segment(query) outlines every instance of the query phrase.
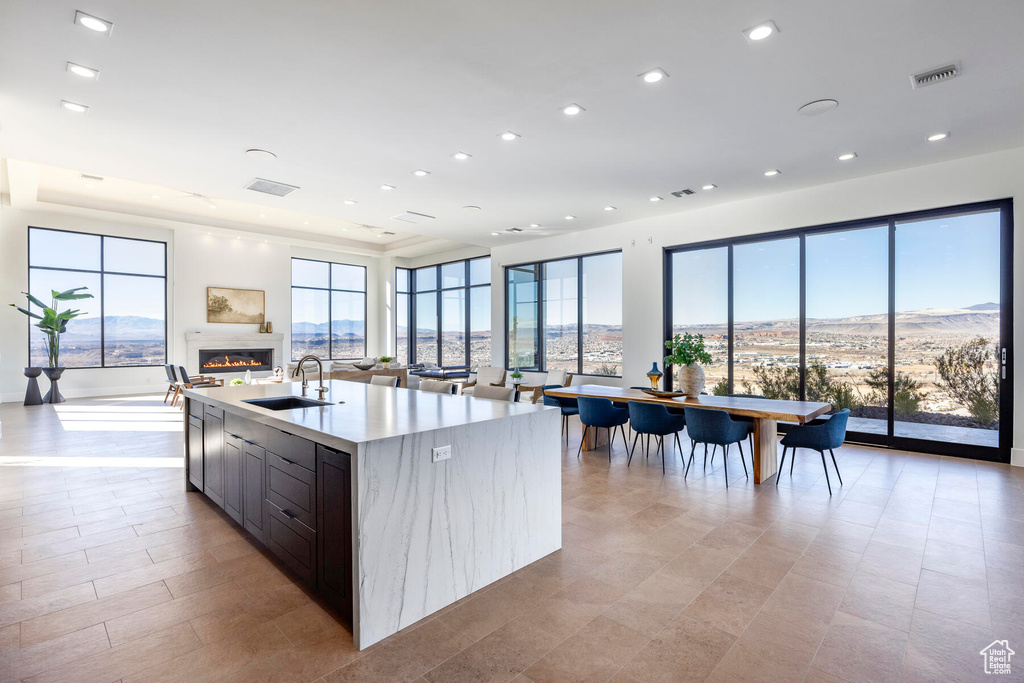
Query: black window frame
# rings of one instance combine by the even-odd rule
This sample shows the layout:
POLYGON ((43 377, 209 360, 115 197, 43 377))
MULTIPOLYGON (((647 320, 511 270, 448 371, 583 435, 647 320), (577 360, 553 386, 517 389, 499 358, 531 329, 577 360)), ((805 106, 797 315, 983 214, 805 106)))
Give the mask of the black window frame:
MULTIPOLYGON (((406 267, 396 267, 396 297, 403 294, 408 297, 407 313, 408 347, 408 357, 403 361, 407 363, 420 362, 426 359, 417 359, 416 346, 417 337, 416 326, 417 315, 416 306, 417 294, 436 293, 435 313, 437 336, 437 358, 433 361, 442 368, 443 348, 443 331, 442 327, 443 307, 443 292, 464 290, 465 302, 464 329, 465 348, 463 365, 471 368, 472 306, 473 290, 490 289, 493 285, 491 278, 485 283, 472 284, 471 273, 471 262, 491 259, 490 254, 477 257, 453 260, 416 268, 406 267), (443 267, 461 263, 464 267, 464 284, 452 287, 443 287, 441 272, 443 267), (431 289, 418 290, 416 272, 435 268, 435 287, 431 289), (401 270, 408 271, 408 279, 409 285, 407 291, 401 292, 397 288, 398 274, 401 270)), ((398 321, 396 304, 395 321, 395 343, 396 355, 398 347, 397 336, 398 321)), ((491 330, 491 341, 493 350, 493 330, 491 330)), ((486 297, 491 300, 493 289, 486 297)))
POLYGON ((609 249, 601 251, 513 264, 503 267, 504 277, 504 316, 505 344, 504 362, 507 370, 517 367, 521 370, 536 372, 547 372, 546 357, 544 307, 546 300, 545 281, 546 265, 550 263, 577 260, 577 371, 568 371, 574 375, 596 377, 621 378, 622 365, 624 361, 620 363, 620 374, 610 375, 583 373, 583 348, 584 344, 583 325, 584 298, 583 285, 583 259, 611 254, 622 254, 622 249, 609 249), (538 287, 536 327, 537 364, 533 367, 514 366, 510 363, 511 347, 509 340, 509 270, 520 270, 535 267, 538 287))
MULTIPOLYGON (((806 395, 806 238, 814 235, 888 226, 888 358, 889 382, 887 406, 887 435, 850 431, 847 436, 850 441, 888 448, 1006 463, 1010 462, 1013 431, 1013 199, 1006 198, 916 211, 883 215, 868 218, 663 247, 663 341, 672 339, 673 286, 672 257, 675 253, 728 247, 728 351, 727 366, 730 391, 735 391, 733 374, 734 336, 733 248, 739 245, 791 238, 799 238, 799 295, 800 373, 799 390, 801 401, 806 395), (981 446, 899 436, 895 434, 895 416, 893 400, 896 354, 895 304, 896 300, 896 228, 898 223, 933 219, 990 211, 1000 211, 1000 345, 1005 354, 1005 375, 1000 386, 1000 430, 998 447, 981 446)), ((670 366, 665 370, 670 388, 674 379, 670 366)))
MULTIPOLYGON (((69 369, 84 370, 115 368, 137 368, 160 367, 167 363, 169 330, 168 324, 167 257, 167 241, 148 239, 82 231, 43 227, 30 225, 27 229, 26 255, 28 291, 32 291, 32 270, 64 272, 76 272, 99 276, 100 290, 98 296, 94 294, 99 303, 100 333, 100 366, 61 366, 69 369), (163 280, 164 336, 163 340, 164 358, 162 363, 146 364, 118 364, 110 365, 106 363, 106 348, 105 329, 106 325, 105 304, 105 275, 141 277, 163 280), (49 266, 32 266, 32 234, 34 230, 98 237, 100 241, 100 270, 49 267, 49 266), (163 248, 163 275, 144 274, 105 270, 105 247, 104 242, 106 238, 160 244, 163 248)), ((31 342, 32 334, 30 325, 27 338, 28 359, 30 364, 32 356, 31 342)))
MULTIPOLYGON (((317 263, 324 263, 328 265, 328 288, 304 286, 298 286, 294 284, 294 267, 291 271, 291 280, 290 295, 297 289, 323 291, 328 293, 328 357, 322 360, 340 361, 345 360, 357 360, 366 357, 368 345, 368 329, 367 318, 368 314, 367 279, 367 267, 363 265, 292 256, 290 265, 294 265, 294 261, 305 261, 317 263), (363 312, 363 324, 364 328, 363 341, 363 354, 358 358, 335 358, 333 351, 333 330, 331 326, 333 322, 333 292, 340 292, 362 294, 364 303, 363 312), (360 268, 363 273, 363 291, 349 289, 333 288, 333 265, 360 268)), ((294 299, 292 296, 289 303, 290 307, 290 318, 289 337, 294 323, 294 299)), ((294 346, 290 344, 289 356, 292 356, 291 363, 300 360, 294 357, 294 346)))

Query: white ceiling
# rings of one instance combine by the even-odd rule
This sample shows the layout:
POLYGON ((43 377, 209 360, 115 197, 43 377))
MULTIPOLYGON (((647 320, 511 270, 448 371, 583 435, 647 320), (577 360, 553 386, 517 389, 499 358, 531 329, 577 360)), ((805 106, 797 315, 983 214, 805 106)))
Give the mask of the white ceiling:
POLYGON ((1018 0, 890 0, 685 3, 659 0, 495 3, 441 0, 428 3, 235 0, 154 2, 119 0, 6 0, 0 8, 0 156, 192 192, 240 205, 240 211, 280 210, 334 221, 485 245, 607 224, 1024 145, 1024 4, 1018 0), (908 75, 954 61, 962 62, 962 76, 946 83, 912 91, 908 75), (265 197, 242 188, 257 175, 302 187, 287 198, 265 197), (841 102, 836 111, 813 119, 795 114, 800 104, 827 96, 841 102), (740 31, 770 17, 782 32, 760 43, 748 44, 740 31), (110 37, 73 24, 75 8, 114 22, 110 37), (99 79, 90 83, 65 71, 67 60, 101 70, 99 79), (390 219, 403 211, 426 213, 436 220, 413 225, 390 219), (671 77, 651 86, 636 75, 661 66, 671 77), (243 155, 252 146, 272 150, 279 158, 266 163, 243 155), (490 232, 534 223, 545 230, 493 237, 490 232), (87 104, 89 112, 79 116, 58 107, 61 99, 87 104), (558 110, 573 101, 587 110, 571 119, 558 110), (949 130, 950 139, 927 144, 927 134, 949 130), (668 193, 688 186, 698 194, 677 200, 668 193), (508 129, 523 137, 509 144, 496 137, 508 129), (460 163, 449 156, 460 149, 474 156, 460 163), (853 162, 839 163, 836 154, 857 151, 853 162), (775 179, 762 176, 769 167, 783 170, 775 179), (411 175, 418 167, 432 172, 423 179, 411 175), (712 193, 699 190, 705 182, 719 185, 712 193))

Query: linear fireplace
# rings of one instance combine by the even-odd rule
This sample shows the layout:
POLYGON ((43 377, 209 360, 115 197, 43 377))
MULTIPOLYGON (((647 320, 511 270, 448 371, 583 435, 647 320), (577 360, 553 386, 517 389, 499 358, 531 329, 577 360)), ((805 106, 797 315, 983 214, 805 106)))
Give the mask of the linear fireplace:
POLYGON ((273 370, 274 354, 272 348, 259 349, 199 349, 199 355, 200 373, 226 373, 243 372, 247 370, 258 371, 273 370))

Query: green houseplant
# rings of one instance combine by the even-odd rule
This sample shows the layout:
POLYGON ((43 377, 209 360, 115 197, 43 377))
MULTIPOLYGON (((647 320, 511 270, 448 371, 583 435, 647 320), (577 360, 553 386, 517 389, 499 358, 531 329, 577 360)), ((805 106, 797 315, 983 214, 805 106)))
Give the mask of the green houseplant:
POLYGON ((710 364, 713 360, 706 349, 703 335, 694 335, 687 333, 683 335, 678 334, 664 343, 670 354, 663 359, 666 364, 678 368, 677 390, 687 396, 695 396, 700 394, 705 384, 705 374, 700 364, 710 364))
MULTIPOLYGON (((23 308, 13 304, 9 304, 33 320, 38 320, 34 325, 45 334, 48 359, 48 366, 44 371, 51 382, 51 388, 43 400, 50 403, 58 403, 64 400, 56 386, 65 368, 59 366, 60 344, 60 335, 66 332, 68 322, 83 313, 77 309, 58 310, 58 302, 64 302, 92 298, 93 294, 83 293, 88 287, 79 287, 61 292, 51 290, 52 301, 49 306, 28 292, 22 292, 31 304, 42 310, 42 314, 36 313, 29 308, 23 308)), ((25 373, 28 377, 28 367, 25 373)))

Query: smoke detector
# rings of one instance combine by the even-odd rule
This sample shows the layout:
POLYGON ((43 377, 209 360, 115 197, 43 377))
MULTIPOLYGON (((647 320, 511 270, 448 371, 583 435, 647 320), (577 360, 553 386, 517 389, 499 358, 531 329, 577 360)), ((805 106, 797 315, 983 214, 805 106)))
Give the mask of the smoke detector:
POLYGON ((672 195, 678 198, 685 196, 692 195, 695 193, 692 189, 687 188, 677 191, 671 192, 672 195))
POLYGON ((956 62, 910 76, 911 83, 913 89, 917 89, 950 80, 959 76, 961 72, 960 62, 956 62))
POLYGON ((259 178, 255 178, 252 182, 247 185, 245 189, 272 195, 274 196, 283 197, 300 188, 298 187, 274 181, 259 178))

